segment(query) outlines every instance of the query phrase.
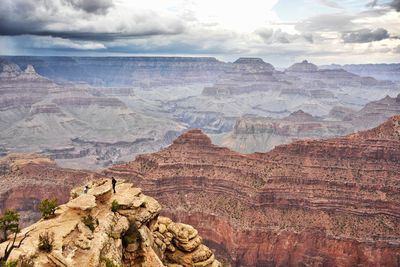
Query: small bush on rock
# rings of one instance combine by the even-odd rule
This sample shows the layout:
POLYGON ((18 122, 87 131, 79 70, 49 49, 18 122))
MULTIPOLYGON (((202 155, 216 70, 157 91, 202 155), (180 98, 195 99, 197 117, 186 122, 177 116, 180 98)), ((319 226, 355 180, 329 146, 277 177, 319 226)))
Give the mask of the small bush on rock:
POLYGON ((39 211, 41 212, 42 216, 42 218, 47 219, 55 217, 55 212, 57 208, 57 199, 53 199, 49 200, 50 199, 45 199, 41 201, 39 205, 39 211))
POLYGON ((53 248, 54 238, 54 233, 52 232, 45 232, 39 235, 39 242, 38 249, 41 251, 49 253, 51 252, 53 248))
POLYGON ((111 207, 111 210, 114 212, 118 211, 120 207, 120 206, 117 200, 113 200, 111 207))
POLYGON ((90 215, 85 216, 81 218, 82 222, 93 232, 95 229, 99 224, 99 223, 98 219, 89 214, 90 215))

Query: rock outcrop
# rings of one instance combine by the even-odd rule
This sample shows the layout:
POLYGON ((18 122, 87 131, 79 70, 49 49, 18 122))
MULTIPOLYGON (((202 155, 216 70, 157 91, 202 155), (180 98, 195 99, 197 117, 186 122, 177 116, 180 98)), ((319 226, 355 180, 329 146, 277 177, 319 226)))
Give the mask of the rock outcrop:
POLYGON ((54 161, 43 155, 31 154, 10 154, 0 159, 0 179, 1 183, 0 192, 0 213, 4 212, 5 208, 18 210, 21 216, 21 225, 26 226, 32 224, 40 218, 38 211, 38 206, 41 200, 47 198, 57 198, 60 203, 65 203, 69 198, 68 192, 76 185, 88 180, 97 178, 97 175, 88 171, 59 168, 54 161))
MULTIPOLYGON (((110 180, 99 179, 85 184, 90 188, 87 193, 83 193, 83 187, 78 187, 71 191, 71 200, 65 204, 58 207, 54 218, 40 221, 22 230, 17 240, 27 233, 29 234, 20 247, 13 250, 10 260, 19 258, 30 259, 37 266, 86 266, 91 267, 106 266, 191 267, 216 267, 221 266, 210 249, 202 243, 202 239, 195 228, 189 225, 174 222, 170 219, 165 217, 158 217, 162 207, 156 200, 143 194, 140 188, 136 188, 131 184, 119 181, 116 187, 116 194, 112 193, 110 180), (39 237, 48 234, 53 240, 51 252, 44 252, 38 249, 39 237), (118 204, 112 208, 113 202, 118 204)), ((6 243, 0 244, 0 251, 4 250, 6 243)))
POLYGON ((206 244, 215 249, 220 258, 235 266, 358 266, 395 266, 399 265, 400 245, 399 193, 400 153, 400 116, 395 116, 381 126, 373 130, 345 137, 318 141, 312 140, 297 141, 288 145, 282 145, 267 153, 258 153, 245 155, 211 144, 210 140, 198 130, 192 130, 182 135, 169 147, 157 153, 140 156, 135 161, 110 168, 103 173, 132 180, 144 188, 148 194, 158 198, 165 208, 164 214, 194 226, 207 238, 206 244), (205 217, 208 223, 201 223, 205 217))

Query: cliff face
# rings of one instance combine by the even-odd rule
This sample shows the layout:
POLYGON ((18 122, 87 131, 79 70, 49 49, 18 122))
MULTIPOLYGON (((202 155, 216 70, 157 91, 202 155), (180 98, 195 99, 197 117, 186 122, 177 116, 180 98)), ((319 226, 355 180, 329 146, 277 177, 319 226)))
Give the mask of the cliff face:
MULTIPOLYGON (((202 239, 195 228, 189 225, 174 222, 170 219, 165 217, 159 217, 161 206, 156 200, 143 194, 140 188, 136 188, 131 184, 120 181, 116 187, 116 194, 112 193, 110 180, 98 180, 86 183, 90 188, 87 193, 83 193, 83 187, 76 188, 71 191, 71 200, 57 209, 55 218, 40 221, 22 230, 17 241, 26 233, 30 233, 21 246, 11 253, 11 259, 19 259, 21 255, 26 259, 31 259, 36 266, 86 266, 90 267, 101 266, 109 266, 111 262, 115 266, 137 266, 160 267, 166 266, 203 267, 217 267, 221 264, 216 260, 212 251, 202 243, 202 239), (38 250, 39 236, 48 233, 55 235, 52 251, 48 253, 38 250), (119 207, 112 212, 111 208, 113 200, 119 202, 119 207), (91 215, 91 219, 83 220, 91 215)), ((0 244, 0 251, 4 251, 7 242, 0 244)))
POLYGON ((281 119, 277 119, 265 117, 259 117, 249 116, 241 118, 237 120, 233 131, 216 140, 218 144, 232 149, 239 152, 248 153, 269 151, 278 145, 288 143, 294 140, 309 138, 319 139, 345 135, 350 133, 354 130, 351 124, 348 122, 333 120, 327 120, 320 117, 315 117, 300 110, 289 115, 281 119))
POLYGON ((147 193, 158 198, 165 208, 165 214, 196 226, 207 238, 206 243, 217 249, 219 255, 235 266, 275 266, 279 265, 344 266, 364 265, 375 266, 397 266, 400 247, 399 186, 400 161, 399 115, 374 130, 345 137, 319 141, 298 141, 288 145, 281 145, 270 152, 244 155, 211 144, 210 139, 198 130, 190 131, 181 136, 169 147, 157 153, 144 155, 129 163, 112 167, 103 173, 130 179, 144 188, 147 193), (200 218, 207 218, 208 224, 201 223, 200 218))

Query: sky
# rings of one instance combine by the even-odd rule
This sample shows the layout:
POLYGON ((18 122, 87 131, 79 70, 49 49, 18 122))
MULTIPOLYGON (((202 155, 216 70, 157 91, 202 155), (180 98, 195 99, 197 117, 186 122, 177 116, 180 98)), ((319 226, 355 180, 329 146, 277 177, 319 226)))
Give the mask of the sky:
POLYGON ((240 57, 259 57, 277 66, 284 66, 306 59, 316 64, 387 63, 400 62, 400 0, 227 0, 40 0, 0 0, 0 55, 132 56, 140 55, 179 56, 212 56, 225 61, 232 61, 240 57))

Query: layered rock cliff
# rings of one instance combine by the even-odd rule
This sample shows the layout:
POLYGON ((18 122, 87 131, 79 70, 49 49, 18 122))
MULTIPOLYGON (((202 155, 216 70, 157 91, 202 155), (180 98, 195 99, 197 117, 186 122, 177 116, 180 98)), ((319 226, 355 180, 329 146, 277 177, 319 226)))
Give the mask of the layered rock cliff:
POLYGON ((87 180, 97 178, 96 174, 86 171, 59 168, 55 162, 44 156, 33 154, 11 154, 0 159, 0 179, 1 183, 0 192, 0 213, 4 212, 5 208, 18 210, 21 216, 21 225, 26 226, 36 222, 40 217, 38 210, 38 206, 41 200, 45 198, 57 198, 61 204, 69 200, 69 191, 75 186, 87 180))
MULTIPOLYGON (((187 267, 216 267, 220 266, 213 253, 208 247, 202 244, 202 238, 192 226, 174 222, 168 218, 158 216, 162 206, 154 199, 143 194, 140 188, 136 188, 131 184, 119 181, 116 186, 116 193, 112 192, 110 179, 99 179, 85 184, 90 188, 87 193, 83 193, 83 187, 78 187, 71 191, 71 198, 69 202, 58 207, 54 218, 42 220, 22 230, 18 237, 17 241, 27 234, 27 238, 23 241, 22 246, 13 250, 11 255, 10 260, 30 261, 35 266, 86 266, 90 267, 107 266, 187 267), (51 251, 44 251, 39 248, 40 239, 47 233, 53 241, 51 251), (113 202, 118 204, 113 206, 113 202)), ((4 242, 0 247, 0 251, 3 251, 8 242, 4 242)))
POLYGON ((206 243, 216 249, 220 256, 234 266, 296 266, 300 265, 321 266, 399 266, 400 244, 399 176, 400 170, 400 116, 396 116, 374 130, 345 137, 318 141, 298 141, 288 145, 281 145, 270 152, 244 155, 211 144, 210 139, 198 130, 189 131, 180 137, 169 147, 157 153, 144 155, 127 164, 116 165, 103 173, 130 179, 144 188, 147 193, 158 198, 165 208, 165 214, 194 225, 207 238, 206 243), (207 218, 207 225, 202 222, 202 218, 207 218))
POLYGON ((254 116, 245 116, 238 119, 232 131, 228 133, 220 135, 213 135, 213 140, 216 144, 227 147, 242 153, 265 152, 273 149, 276 145, 285 144, 297 139, 323 139, 341 136, 363 130, 370 129, 379 125, 392 116, 400 113, 400 95, 396 97, 387 96, 379 100, 367 103, 363 108, 357 111, 341 106, 337 106, 333 107, 327 116, 313 116, 301 110, 291 113, 288 117, 277 118, 254 116))
POLYGON ((267 117, 260 117, 248 116, 238 119, 234 127, 233 131, 215 140, 217 144, 230 148, 236 151, 244 153, 261 152, 266 152, 281 144, 286 144, 294 140, 299 139, 313 138, 314 139, 334 137, 352 133, 354 129, 350 123, 336 120, 325 120, 320 117, 315 117, 301 110, 289 114, 290 115, 281 119, 275 119, 267 117))

